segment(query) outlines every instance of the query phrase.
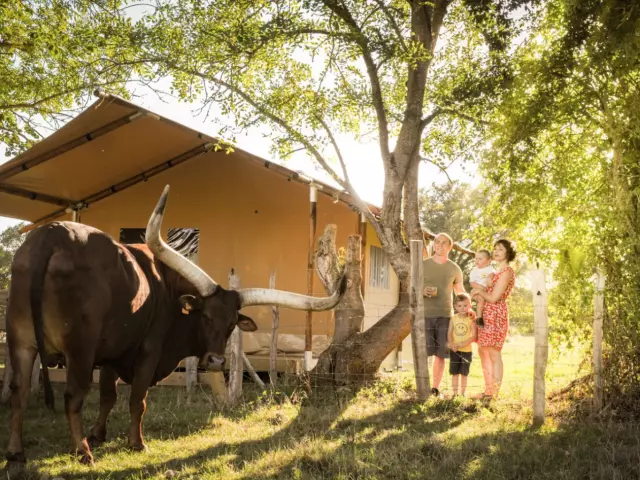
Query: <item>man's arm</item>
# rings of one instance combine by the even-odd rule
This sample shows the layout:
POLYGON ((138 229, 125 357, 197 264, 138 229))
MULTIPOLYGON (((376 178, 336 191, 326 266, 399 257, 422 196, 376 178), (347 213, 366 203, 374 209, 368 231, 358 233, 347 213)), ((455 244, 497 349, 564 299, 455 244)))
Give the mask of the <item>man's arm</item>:
POLYGON ((455 280, 454 279, 453 289, 456 294, 462 293, 466 293, 466 292, 463 281, 462 271, 461 271, 458 266, 458 269, 455 280))

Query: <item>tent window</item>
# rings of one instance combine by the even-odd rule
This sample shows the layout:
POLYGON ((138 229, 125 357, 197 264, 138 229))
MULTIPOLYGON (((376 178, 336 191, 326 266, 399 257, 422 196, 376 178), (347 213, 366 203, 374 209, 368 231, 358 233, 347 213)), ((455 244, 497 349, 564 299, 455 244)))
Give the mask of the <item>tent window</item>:
MULTIPOLYGON (((167 242, 171 247, 197 264, 198 262, 199 238, 199 229, 195 228, 169 228, 166 239, 167 242)), ((119 241, 122 243, 145 243, 146 228, 121 228, 119 241)))
POLYGON ((386 254, 382 248, 374 246, 370 246, 370 270, 369 285, 374 288, 386 289, 390 289, 390 265, 386 254))

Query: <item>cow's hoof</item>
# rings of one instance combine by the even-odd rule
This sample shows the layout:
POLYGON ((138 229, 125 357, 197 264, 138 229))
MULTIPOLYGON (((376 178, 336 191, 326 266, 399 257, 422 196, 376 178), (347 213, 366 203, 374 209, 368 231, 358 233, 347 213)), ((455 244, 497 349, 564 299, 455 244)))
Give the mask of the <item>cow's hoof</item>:
POLYGON ((99 437, 94 435, 90 435, 87 439, 88 444, 91 449, 98 447, 104 443, 106 439, 105 437, 99 437))
POLYGON ((134 451, 147 453, 149 450, 145 443, 134 443, 130 444, 129 443, 129 448, 134 451))
POLYGON ((20 478, 26 470, 26 457, 24 452, 19 452, 15 453, 7 453, 6 457, 7 461, 5 469, 8 478, 20 478))
POLYGON ((6 456, 6 460, 10 463, 13 463, 25 465, 26 463, 26 457, 23 450, 19 452, 7 452, 6 456))
POLYGON ((81 454, 80 455, 80 460, 79 460, 81 464, 89 466, 94 466, 94 459, 91 453, 86 452, 81 454))

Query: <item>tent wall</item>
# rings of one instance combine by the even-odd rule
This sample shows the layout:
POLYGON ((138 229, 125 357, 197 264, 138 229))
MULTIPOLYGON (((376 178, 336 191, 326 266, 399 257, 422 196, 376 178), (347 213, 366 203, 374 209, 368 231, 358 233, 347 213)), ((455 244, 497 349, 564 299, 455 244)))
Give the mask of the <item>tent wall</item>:
MULTIPOLYGON (((163 228, 164 236, 170 227, 196 228, 200 230, 199 263, 216 281, 226 287, 229 270, 233 268, 239 273, 243 287, 268 287, 270 274, 277 271, 276 288, 302 293, 307 291, 306 279, 309 223, 309 188, 303 184, 293 181, 260 165, 244 161, 232 153, 210 152, 100 202, 81 212, 82 222, 96 227, 119 239, 120 228, 137 228, 144 227, 165 185, 170 184, 171 188, 163 228)), ((334 203, 331 197, 318 194, 317 230, 320 235, 327 223, 337 223, 337 245, 346 246, 348 235, 358 232, 358 215, 342 202, 334 203)), ((305 312, 282 308, 280 315, 280 333, 299 335, 303 342, 305 312)), ((251 307, 243 310, 257 321, 259 332, 270 332, 272 316, 270 307, 251 307)), ((331 335, 333 331, 330 312, 316 312, 313 317, 313 335, 331 335)), ((326 295, 317 275, 314 281, 314 295, 326 295)))

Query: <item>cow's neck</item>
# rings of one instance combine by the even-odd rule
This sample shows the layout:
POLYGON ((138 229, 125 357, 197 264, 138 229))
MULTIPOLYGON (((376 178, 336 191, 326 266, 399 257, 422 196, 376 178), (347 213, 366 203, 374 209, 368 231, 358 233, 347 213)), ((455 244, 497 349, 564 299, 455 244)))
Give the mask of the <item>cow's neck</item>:
POLYGON ((198 315, 184 315, 175 319, 166 337, 158 368, 163 374, 165 369, 171 371, 184 359, 188 357, 195 356, 199 358, 205 353, 204 349, 198 342, 198 315))

